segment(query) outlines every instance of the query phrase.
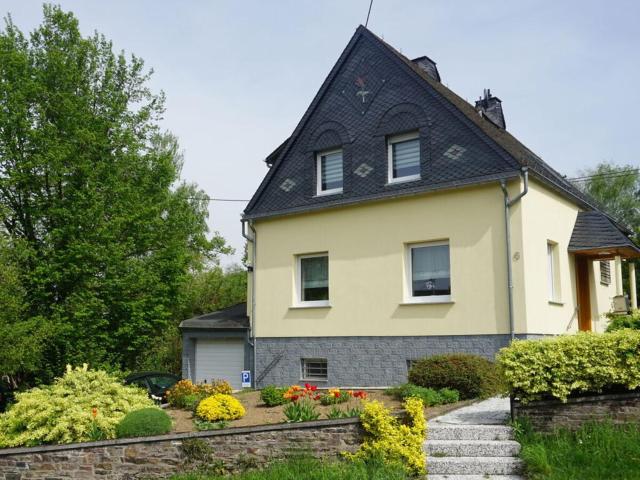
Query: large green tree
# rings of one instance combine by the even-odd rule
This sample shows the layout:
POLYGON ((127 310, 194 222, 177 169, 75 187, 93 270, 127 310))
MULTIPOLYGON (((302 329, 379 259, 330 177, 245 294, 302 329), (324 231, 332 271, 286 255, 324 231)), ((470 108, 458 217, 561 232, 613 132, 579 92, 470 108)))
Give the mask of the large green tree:
POLYGON ((88 362, 96 366, 133 367, 142 351, 169 325, 189 274, 228 249, 220 236, 207 237, 207 199, 197 187, 180 181, 181 158, 175 137, 161 132, 158 123, 164 110, 164 94, 155 94, 147 87, 150 74, 140 58, 113 52, 112 44, 100 34, 82 37, 74 14, 62 11, 60 7, 45 5, 43 23, 26 37, 8 17, 0 34, 0 231, 3 266, 10 266, 10 278, 0 286, 0 307, 13 297, 16 303, 2 315, 1 343, 20 337, 34 337, 32 348, 38 364, 14 365, 0 354, 0 374, 29 376, 34 380, 45 380, 60 372, 63 364, 88 362))

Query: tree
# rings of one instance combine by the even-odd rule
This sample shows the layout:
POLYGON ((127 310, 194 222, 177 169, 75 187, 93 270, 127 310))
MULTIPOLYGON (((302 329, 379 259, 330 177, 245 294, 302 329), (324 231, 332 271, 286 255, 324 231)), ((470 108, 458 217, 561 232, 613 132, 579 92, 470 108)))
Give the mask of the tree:
MULTIPOLYGON (((56 6, 44 5, 44 22, 27 38, 8 17, 0 37, 0 231, 5 238, 3 259, 11 259, 12 280, 22 300, 3 321, 16 325, 46 324, 49 334, 40 356, 46 362, 21 367, 33 380, 46 380, 61 372, 65 363, 131 368, 142 351, 169 324, 190 272, 230 250, 217 234, 207 238, 207 200, 196 186, 179 181, 182 162, 177 140, 157 126, 164 109, 164 94, 153 94, 147 85, 151 74, 139 57, 113 53, 112 44, 99 34, 84 38, 80 33, 76 17, 56 6)), ((16 370, 0 356, 0 374, 16 370)))

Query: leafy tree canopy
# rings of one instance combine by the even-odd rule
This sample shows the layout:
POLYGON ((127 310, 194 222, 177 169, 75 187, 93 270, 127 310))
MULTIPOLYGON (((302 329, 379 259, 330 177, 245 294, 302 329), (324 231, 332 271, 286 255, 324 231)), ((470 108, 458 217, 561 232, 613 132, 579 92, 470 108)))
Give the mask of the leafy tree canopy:
POLYGON ((230 250, 219 235, 207 236, 207 202, 204 194, 194 185, 179 181, 182 159, 176 138, 160 130, 158 123, 164 110, 164 95, 153 93, 147 85, 151 74, 140 58, 114 52, 112 45, 103 35, 81 36, 76 17, 56 6, 44 5, 44 22, 26 37, 8 16, 0 36, 0 241, 0 343, 15 353, 0 352, 0 373, 37 381, 61 374, 65 363, 127 368, 134 366, 140 353, 170 322, 190 274, 230 250))

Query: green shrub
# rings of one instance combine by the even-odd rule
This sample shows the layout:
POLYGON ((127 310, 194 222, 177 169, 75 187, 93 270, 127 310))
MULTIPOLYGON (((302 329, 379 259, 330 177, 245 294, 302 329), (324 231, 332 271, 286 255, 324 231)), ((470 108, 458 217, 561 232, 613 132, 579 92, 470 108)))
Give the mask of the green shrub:
POLYGON ((314 403, 310 400, 306 399, 302 399, 295 402, 291 402, 284 408, 283 412, 285 416, 285 421, 291 423, 311 421, 316 420, 320 417, 320 413, 318 412, 314 403))
POLYGON ((140 437, 166 434, 171 431, 172 424, 171 419, 167 413, 160 409, 151 407, 133 411, 128 413, 120 422, 116 427, 116 436, 119 438, 140 437))
POLYGON ((504 392, 504 383, 500 373, 495 364, 480 356, 460 353, 433 356, 416 361, 409 371, 409 382, 422 387, 437 389, 447 388, 458 391, 460 399, 483 398, 492 396, 504 392))
POLYGON ((284 404, 289 402, 289 400, 283 397, 288 388, 283 388, 277 387, 273 385, 268 385, 261 390, 260 397, 263 403, 268 407, 272 407, 284 404))
POLYGON ((52 385, 32 389, 25 392, 16 394, 16 403, 5 413, 0 416, 0 447, 33 446, 43 444, 70 443, 88 441, 98 438, 114 439, 116 426, 125 415, 129 412, 154 405, 143 389, 132 386, 125 386, 114 377, 103 371, 89 370, 85 364, 82 368, 72 369, 69 365, 63 377, 56 379, 52 385))
POLYGON ((498 359, 511 393, 525 403, 529 401, 552 396, 564 402, 572 394, 583 392, 599 392, 612 388, 622 388, 633 390, 640 386, 640 330, 625 329, 603 334, 587 332, 538 340, 516 341, 499 352, 498 359))
POLYGON ((614 314, 610 314, 612 313, 606 315, 609 320, 609 323, 606 330, 607 332, 611 332, 619 330, 628 328, 638 330, 640 330, 640 310, 636 310, 629 314, 624 315, 614 314))
POLYGON ((457 402, 459 399, 459 395, 457 391, 450 389, 445 389, 435 390, 431 388, 422 387, 408 383, 396 387, 392 387, 385 390, 385 394, 390 395, 400 400, 412 397, 421 399, 426 406, 434 406, 449 403, 457 402))

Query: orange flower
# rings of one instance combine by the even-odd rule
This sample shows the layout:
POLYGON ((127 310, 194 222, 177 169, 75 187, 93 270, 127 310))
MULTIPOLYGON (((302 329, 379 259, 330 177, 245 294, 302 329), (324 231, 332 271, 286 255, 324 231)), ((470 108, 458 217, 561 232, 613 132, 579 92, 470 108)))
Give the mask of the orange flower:
POLYGON ((98 412, 97 408, 93 407, 95 408, 92 408, 92 415, 94 419, 96 419, 98 412))

